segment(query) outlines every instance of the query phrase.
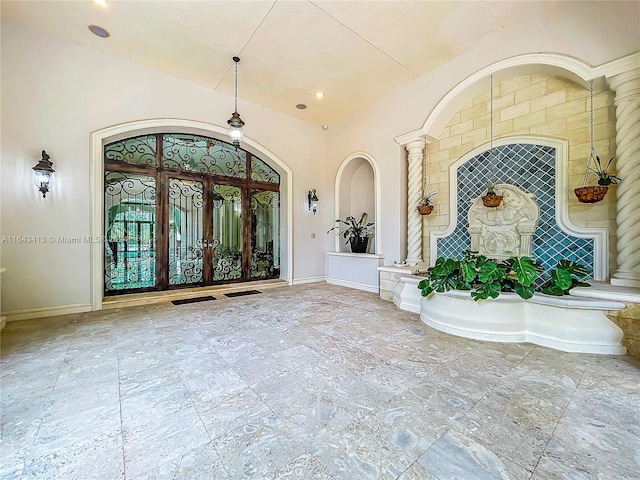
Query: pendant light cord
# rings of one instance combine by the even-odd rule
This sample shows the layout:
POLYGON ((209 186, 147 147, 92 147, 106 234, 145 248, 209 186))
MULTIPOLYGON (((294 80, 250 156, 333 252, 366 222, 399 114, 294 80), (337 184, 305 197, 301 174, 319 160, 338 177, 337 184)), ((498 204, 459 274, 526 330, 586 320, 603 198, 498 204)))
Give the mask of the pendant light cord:
POLYGON ((235 67, 235 111, 237 114, 238 106, 237 108, 238 100, 238 62, 237 60, 236 62, 234 57, 235 67))

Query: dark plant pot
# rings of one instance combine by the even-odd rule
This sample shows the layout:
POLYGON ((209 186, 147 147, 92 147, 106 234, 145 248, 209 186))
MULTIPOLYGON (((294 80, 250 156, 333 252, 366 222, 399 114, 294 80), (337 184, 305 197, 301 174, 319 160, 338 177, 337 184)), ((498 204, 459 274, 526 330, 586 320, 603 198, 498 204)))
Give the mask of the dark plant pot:
POLYGON ((598 181, 598 185, 603 186, 608 186, 612 183, 610 178, 600 178, 598 181))
POLYGON ((351 237, 349 241, 350 243, 352 253, 366 253, 367 251, 369 239, 368 237, 351 237))

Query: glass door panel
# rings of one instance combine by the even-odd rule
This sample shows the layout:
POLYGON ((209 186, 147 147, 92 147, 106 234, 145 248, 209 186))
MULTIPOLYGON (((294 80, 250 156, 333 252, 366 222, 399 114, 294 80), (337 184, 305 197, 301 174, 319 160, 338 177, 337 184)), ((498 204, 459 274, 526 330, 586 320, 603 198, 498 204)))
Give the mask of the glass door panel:
POLYGON ((105 247, 104 256, 105 278, 105 293, 115 293, 119 291, 154 287, 156 283, 156 201, 156 179, 148 175, 106 171, 105 176, 105 247))
POLYGON ((203 283, 203 183, 195 181, 173 178, 169 178, 168 185, 168 281, 169 285, 182 285, 203 283))
POLYGON ((215 184, 213 188, 212 209, 213 221, 212 244, 213 250, 212 277, 214 282, 242 279, 242 253, 243 249, 242 226, 242 191, 240 187, 215 184))
POLYGON ((250 273, 251 279, 278 277, 280 273, 279 244, 279 195, 278 191, 258 190, 252 190, 250 199, 251 217, 251 250, 250 273))

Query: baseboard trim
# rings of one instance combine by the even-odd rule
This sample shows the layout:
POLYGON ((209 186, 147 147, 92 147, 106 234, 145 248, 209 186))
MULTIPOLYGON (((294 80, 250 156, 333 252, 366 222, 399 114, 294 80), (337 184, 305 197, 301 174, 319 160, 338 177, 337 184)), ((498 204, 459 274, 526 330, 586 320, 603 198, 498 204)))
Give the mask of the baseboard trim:
POLYGON ((326 280, 326 276, 322 275, 321 276, 317 276, 307 277, 297 278, 293 279, 292 285, 295 285, 311 283, 323 282, 326 280))
POLYGON ((9 322, 57 316, 87 312, 93 310, 91 303, 87 302, 85 303, 69 304, 65 305, 33 308, 3 312, 3 316, 6 316, 6 321, 9 322))
POLYGON ((326 278, 327 283, 340 286, 362 290, 374 293, 379 294, 379 286, 366 284, 339 279, 331 278, 326 278))

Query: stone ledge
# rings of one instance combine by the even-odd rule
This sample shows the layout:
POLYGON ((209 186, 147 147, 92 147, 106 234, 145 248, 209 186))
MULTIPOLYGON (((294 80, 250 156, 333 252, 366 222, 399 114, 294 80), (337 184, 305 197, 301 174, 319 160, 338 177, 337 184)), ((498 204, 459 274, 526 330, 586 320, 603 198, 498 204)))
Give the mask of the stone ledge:
POLYGON ((628 303, 640 303, 640 289, 638 288, 612 285, 606 282, 589 281, 590 287, 576 287, 571 290, 571 296, 593 298, 618 301, 628 303))
POLYGON ((378 272, 386 272, 395 274, 408 275, 414 274, 413 273, 415 266, 405 265, 390 265, 386 266, 382 266, 378 267, 378 272))

